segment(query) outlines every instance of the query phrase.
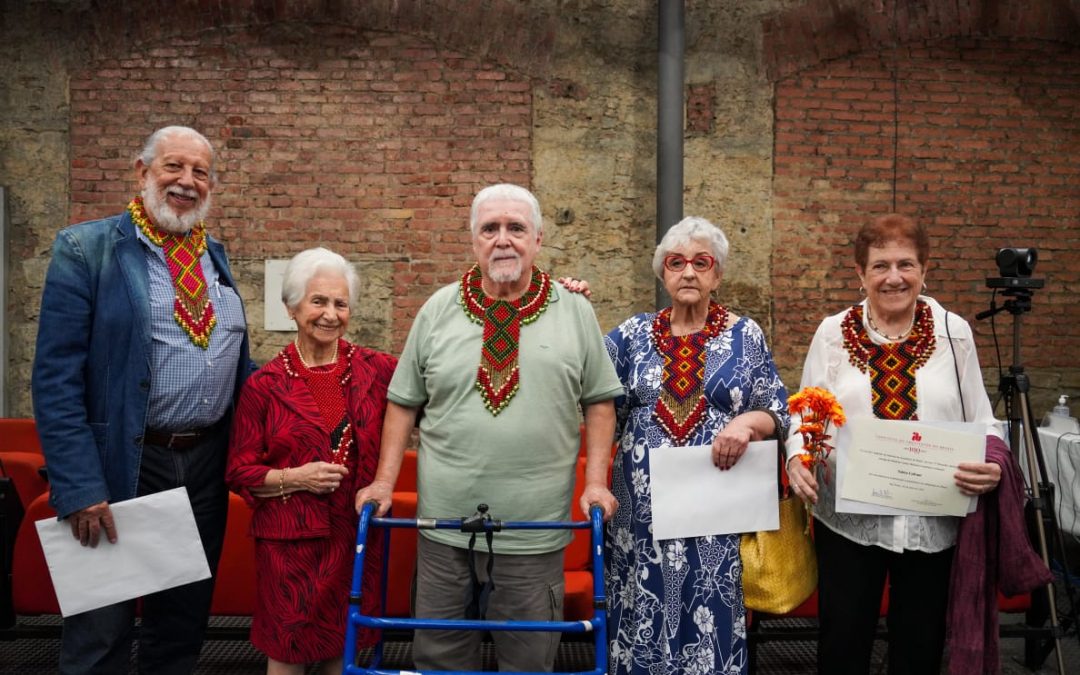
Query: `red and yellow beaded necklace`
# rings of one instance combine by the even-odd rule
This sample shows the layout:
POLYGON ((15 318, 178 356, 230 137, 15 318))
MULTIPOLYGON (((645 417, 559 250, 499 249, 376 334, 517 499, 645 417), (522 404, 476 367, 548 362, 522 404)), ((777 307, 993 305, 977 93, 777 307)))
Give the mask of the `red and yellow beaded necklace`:
POLYGON ((920 300, 916 306, 912 328, 905 341, 876 344, 869 336, 864 326, 862 305, 856 305, 849 309, 841 324, 843 343, 851 364, 870 377, 873 409, 876 417, 883 419, 917 419, 917 404, 916 373, 927 361, 934 352, 936 341, 932 311, 927 303, 920 300))
POLYGON ((205 226, 201 220, 186 236, 163 231, 153 225, 147 214, 141 197, 136 197, 126 206, 132 220, 153 244, 162 248, 173 283, 175 293, 174 308, 174 319, 195 345, 207 350, 210 336, 216 324, 216 318, 201 265, 201 257, 207 248, 205 226))
POLYGON ((330 435, 329 460, 332 464, 345 465, 352 447, 354 434, 346 409, 348 387, 353 370, 349 367, 356 346, 345 342, 345 349, 338 349, 340 342, 335 347, 335 359, 330 363, 320 366, 308 366, 297 343, 290 343, 279 353, 283 366, 290 376, 303 380, 311 394, 319 411, 323 429, 330 435))
POLYGON ((673 336, 671 329, 671 307, 666 308, 657 313, 652 325, 651 334, 656 350, 663 358, 661 390, 652 416, 676 445, 684 445, 704 418, 707 404, 704 394, 704 383, 706 359, 706 346, 709 341, 722 333, 727 322, 728 312, 723 306, 711 301, 703 330, 684 336, 673 336))
POLYGON ((471 321, 483 326, 483 342, 475 386, 479 390, 486 408, 496 417, 509 403, 519 388, 520 377, 518 360, 520 329, 536 320, 547 309, 552 289, 550 276, 534 266, 529 286, 521 297, 512 301, 493 299, 485 294, 482 287, 482 275, 479 265, 475 265, 462 276, 459 291, 459 303, 471 321))

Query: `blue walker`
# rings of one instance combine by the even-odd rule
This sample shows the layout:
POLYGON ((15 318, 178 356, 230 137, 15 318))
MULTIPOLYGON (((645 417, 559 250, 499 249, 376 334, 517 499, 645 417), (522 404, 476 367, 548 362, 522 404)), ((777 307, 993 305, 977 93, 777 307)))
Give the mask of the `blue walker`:
MULTIPOLYGON (((382 640, 376 645, 370 668, 356 666, 357 654, 356 642, 358 626, 376 629, 440 629, 494 631, 540 631, 570 633, 594 633, 595 669, 588 671, 576 671, 565 675, 606 675, 608 668, 606 626, 606 601, 603 577, 603 538, 602 511, 598 505, 590 509, 590 521, 501 521, 488 518, 479 519, 455 518, 440 519, 424 518, 372 518, 376 503, 368 502, 361 510, 357 533, 357 539, 346 631, 343 673, 372 675, 433 674, 448 671, 387 670, 379 668, 383 653, 382 640), (452 529, 468 532, 484 533, 520 529, 591 529, 591 553, 593 572, 593 600, 594 614, 592 619, 580 621, 505 621, 453 619, 389 618, 364 616, 360 611, 362 572, 368 532, 371 525, 387 528, 452 529)), ((383 575, 385 580, 389 554, 389 530, 387 530, 387 555, 384 561, 383 575)))

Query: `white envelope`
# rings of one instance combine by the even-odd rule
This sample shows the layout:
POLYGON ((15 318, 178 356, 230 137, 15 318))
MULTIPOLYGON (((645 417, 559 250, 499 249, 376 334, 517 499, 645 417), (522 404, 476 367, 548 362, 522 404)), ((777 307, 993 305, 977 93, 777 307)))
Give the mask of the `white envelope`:
POLYGON ((777 480, 778 476, 778 449, 775 441, 759 441, 750 443, 746 452, 731 469, 722 472, 711 463, 711 446, 663 447, 651 449, 649 462, 651 481, 653 536, 655 540, 736 533, 775 530, 779 528, 777 480))
POLYGON ((181 487, 139 498, 111 504, 118 540, 116 544, 110 544, 103 534, 96 548, 84 547, 72 535, 69 522, 50 518, 35 522, 62 614, 64 617, 211 577, 186 489, 181 487))

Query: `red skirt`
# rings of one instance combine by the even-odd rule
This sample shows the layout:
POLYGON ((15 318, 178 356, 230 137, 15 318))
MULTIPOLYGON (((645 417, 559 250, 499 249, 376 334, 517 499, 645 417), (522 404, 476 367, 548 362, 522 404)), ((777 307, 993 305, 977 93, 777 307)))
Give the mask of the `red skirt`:
MULTIPOLYGON (((251 643, 272 659, 286 663, 309 663, 334 659, 343 656, 348 602, 354 558, 357 519, 352 490, 339 489, 326 497, 332 501, 329 537, 288 541, 257 539, 255 549, 258 595, 251 628, 251 643)), ((369 537, 362 581, 362 612, 366 615, 381 615, 382 590, 381 585, 383 550, 381 532, 375 529, 369 537)), ((372 646, 377 640, 377 631, 360 629, 358 647, 372 646)))

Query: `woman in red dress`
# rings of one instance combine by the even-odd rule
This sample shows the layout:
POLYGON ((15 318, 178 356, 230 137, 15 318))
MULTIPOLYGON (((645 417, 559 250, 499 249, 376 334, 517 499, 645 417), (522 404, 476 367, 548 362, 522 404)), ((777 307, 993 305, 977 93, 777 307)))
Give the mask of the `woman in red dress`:
MULTIPOLYGON (((248 380, 242 392, 233 424, 226 479, 231 489, 243 497, 254 510, 250 532, 255 539, 258 596, 251 629, 252 644, 268 656, 268 674, 303 673, 307 663, 322 662, 323 673, 341 673, 357 518, 353 498, 358 488, 371 482, 377 462, 387 388, 397 359, 343 340, 358 282, 354 269, 343 257, 322 247, 303 251, 289 262, 283 279, 282 300, 297 325, 296 339, 248 380)), ((365 614, 379 614, 381 597, 378 580, 384 554, 379 537, 370 542, 366 553, 362 609, 365 614)), ((374 643, 375 635, 362 630, 361 647, 374 643)))

